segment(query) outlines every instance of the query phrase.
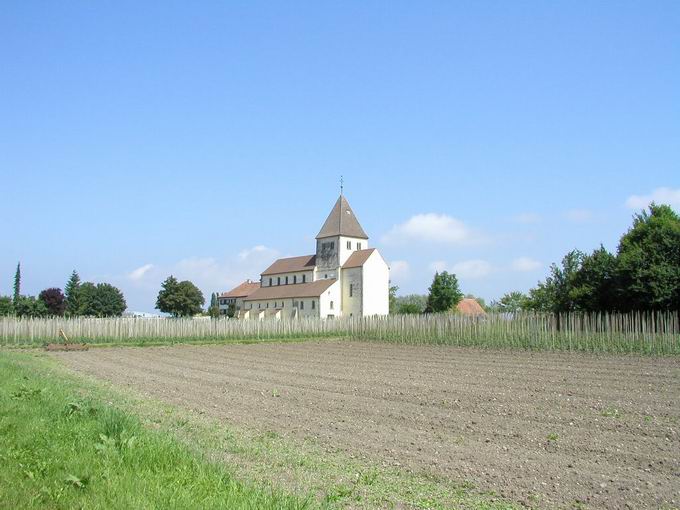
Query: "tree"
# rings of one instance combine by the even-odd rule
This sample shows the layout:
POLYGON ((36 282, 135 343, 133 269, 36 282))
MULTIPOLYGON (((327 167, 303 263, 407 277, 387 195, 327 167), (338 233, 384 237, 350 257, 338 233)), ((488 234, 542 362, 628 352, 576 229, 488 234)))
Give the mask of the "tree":
POLYGON ((232 318, 236 315, 236 308, 235 303, 230 303, 227 308, 227 314, 226 312, 227 317, 232 318))
POLYGON ((553 263, 550 267, 550 274, 544 282, 540 282, 536 288, 530 290, 528 299, 525 306, 529 309, 544 312, 563 313, 576 310, 576 306, 571 292, 573 287, 575 276, 580 269, 584 258, 584 254, 577 250, 572 250, 563 258, 561 267, 553 263))
POLYGON ((14 313, 13 299, 8 296, 0 296, 0 316, 4 316, 13 315, 14 313))
POLYGON ((576 310, 601 312, 614 310, 619 308, 617 301, 618 288, 617 275, 617 258, 602 246, 583 258, 580 267, 571 281, 570 298, 576 310))
POLYGON ((455 274, 451 274, 446 271, 440 273, 436 272, 432 283, 429 289, 426 311, 435 313, 451 311, 461 300, 464 297, 459 288, 458 282, 455 274))
POLYGON ((201 291, 192 282, 188 281, 178 282, 176 278, 171 275, 162 283, 162 287, 157 297, 156 308, 162 312, 171 314, 175 317, 184 316, 191 316, 200 313, 205 300, 201 291))
POLYGON ((409 295, 397 297, 395 306, 396 310, 395 313, 402 314, 419 314, 424 312, 427 304, 427 295, 411 294, 409 295))
POLYGON ((124 297, 121 291, 115 287, 107 283, 102 283, 96 284, 89 282, 85 282, 79 286, 78 294, 79 304, 78 315, 101 317, 120 316, 127 307, 124 297))
POLYGON ((396 307, 397 305, 397 298, 396 294, 399 288, 399 287, 395 285, 396 286, 389 286, 389 312, 390 314, 397 313, 396 307))
POLYGON ((207 311, 209 316, 212 318, 218 318, 220 314, 220 312, 218 302, 218 298, 217 294, 213 292, 211 295, 211 300, 210 305, 207 311))
POLYGON ((66 311, 67 315, 80 315, 82 306, 79 293, 81 284, 79 274, 74 269, 65 287, 66 307, 66 311))
POLYGON ((16 270, 14 280, 13 297, 13 301, 15 304, 19 301, 21 294, 20 292, 21 288, 21 275, 20 262, 18 262, 16 270))
POLYGON ((621 304, 622 310, 680 310, 680 218, 669 206, 652 204, 648 210, 635 215, 632 228, 621 238, 618 248, 618 275, 623 293, 621 304))
POLYGON ((38 297, 45 305, 50 315, 59 316, 63 315, 66 305, 66 299, 60 288, 49 288, 42 291, 41 292, 38 297))
POLYGON ((517 291, 513 291, 503 295, 498 302, 492 302, 491 308, 495 311, 503 313, 517 313, 524 309, 526 305, 527 297, 524 293, 517 291))
POLYGON ((14 304, 14 309, 17 316, 26 317, 42 317, 48 315, 48 310, 43 301, 32 296, 20 296, 14 304))

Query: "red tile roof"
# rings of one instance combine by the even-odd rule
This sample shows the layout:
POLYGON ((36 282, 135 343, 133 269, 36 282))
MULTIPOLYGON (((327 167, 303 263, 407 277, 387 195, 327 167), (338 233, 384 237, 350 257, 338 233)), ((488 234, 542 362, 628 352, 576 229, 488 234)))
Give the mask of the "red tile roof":
POLYGON ((361 267, 367 261, 370 256, 375 250, 375 248, 369 248, 371 249, 366 249, 354 251, 343 265, 342 268, 344 269, 356 267, 361 267))
POLYGON ((247 280, 233 289, 225 293, 223 293, 218 297, 223 298, 234 298, 247 297, 260 287, 260 283, 247 280))
POLYGON ((248 301, 272 299, 279 299, 309 297, 318 297, 334 283, 338 280, 335 279, 325 279, 308 283, 300 284, 278 285, 261 287, 244 299, 244 301, 248 301))
POLYGON ((278 259, 261 274, 264 275, 268 275, 313 270, 316 264, 316 255, 308 255, 302 256, 278 259))

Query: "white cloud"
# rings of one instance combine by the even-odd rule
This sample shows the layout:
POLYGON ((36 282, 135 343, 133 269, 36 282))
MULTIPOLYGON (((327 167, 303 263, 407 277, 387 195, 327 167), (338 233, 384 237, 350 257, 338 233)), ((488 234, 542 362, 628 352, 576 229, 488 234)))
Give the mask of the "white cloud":
POLYGON ((260 258, 268 256, 277 256, 278 252, 275 250, 267 247, 263 245, 257 245, 249 249, 242 250, 239 254, 239 258, 242 260, 246 260, 253 257, 258 257, 260 258))
POLYGON ((451 267, 451 271, 461 278, 472 279, 483 278, 489 275, 493 270, 492 265, 486 261, 477 259, 469 260, 456 263, 451 267))
POLYGON ((393 278, 398 279, 402 278, 402 279, 407 277, 410 271, 410 266, 408 262, 403 260, 395 260, 390 263, 390 273, 393 278))
POLYGON ((441 272, 447 269, 447 265, 445 261, 433 261, 429 266, 430 270, 437 272, 441 272))
POLYGON ((541 218, 538 214, 534 213, 522 213, 517 215, 512 218, 514 222, 522 224, 535 224, 540 222, 541 218))
POLYGON ((593 216, 592 212, 586 209, 571 209, 565 213, 565 217, 570 221, 578 223, 586 222, 590 220, 593 216))
POLYGON ((631 209, 644 209, 653 202, 660 204, 666 204, 676 208, 680 208, 680 188, 676 189, 665 187, 661 187, 655 189, 651 194, 645 195, 631 195, 626 201, 626 206, 631 209))
POLYGON ((413 216, 405 222, 395 226, 381 239, 387 243, 398 243, 412 240, 451 244, 468 244, 479 240, 479 235, 474 232, 460 220, 444 214, 428 213, 413 216))
POLYGON ((528 272, 533 271, 538 269, 542 266, 541 262, 531 258, 527 257, 520 257, 513 260, 511 264, 511 268, 515 271, 522 272, 528 272))
POLYGON ((147 273, 154 267, 153 264, 146 264, 128 273, 128 278, 135 281, 142 279, 146 273, 147 273))

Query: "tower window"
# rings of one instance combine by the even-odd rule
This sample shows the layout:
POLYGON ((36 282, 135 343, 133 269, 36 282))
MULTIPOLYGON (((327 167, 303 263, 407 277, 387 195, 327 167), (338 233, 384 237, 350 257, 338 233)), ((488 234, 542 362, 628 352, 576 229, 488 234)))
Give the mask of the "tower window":
POLYGON ((333 310, 334 308, 334 302, 332 301, 330 301, 330 309, 333 310))
POLYGON ((357 250, 361 250, 362 249, 361 245, 362 246, 360 242, 357 242, 357 250))
POLYGON ((315 309, 315 302, 313 299, 311 302, 311 308, 314 309, 315 309))
POLYGON ((353 284, 350 284, 349 287, 349 297, 353 297, 353 284))
POLYGON ((299 307, 301 310, 304 309, 304 302, 302 299, 299 304, 299 307))
POLYGON ((351 241, 347 241, 347 249, 350 250, 351 250, 351 241))
POLYGON ((325 274, 324 277, 324 279, 328 279, 328 274, 325 274))

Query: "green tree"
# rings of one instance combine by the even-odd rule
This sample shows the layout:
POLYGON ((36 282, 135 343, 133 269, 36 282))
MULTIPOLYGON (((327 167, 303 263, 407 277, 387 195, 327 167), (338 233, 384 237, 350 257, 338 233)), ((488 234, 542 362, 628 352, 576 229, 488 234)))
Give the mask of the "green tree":
POLYGON ((396 313, 401 314, 418 314, 423 313, 427 305, 427 295, 411 294, 410 295, 400 296, 396 298, 396 313))
POLYGON ((8 296, 0 296, 0 316, 4 316, 13 315, 14 313, 13 299, 8 296))
POLYGON ((45 305, 50 315, 59 316, 63 315, 66 305, 66 299, 60 288, 49 288, 42 291, 41 292, 38 297, 45 305))
POLYGON ((622 291, 621 308, 625 310, 680 310, 680 218, 669 206, 652 204, 648 210, 635 215, 632 228, 621 238, 618 248, 618 274, 622 291))
POLYGON ((576 305, 573 299, 572 291, 576 275, 580 269, 584 258, 584 254, 577 250, 572 250, 563 258, 561 267, 553 263, 550 267, 550 273, 544 282, 539 282, 536 288, 530 290, 528 299, 525 308, 538 311, 558 313, 563 313, 576 310, 576 305))
POLYGON ((399 288, 399 287, 395 285, 396 286, 389 286, 389 312, 390 314, 397 313, 397 308, 396 310, 397 302, 397 297, 396 295, 399 288))
POLYGON ((494 311, 502 313, 516 313, 524 309, 526 305, 527 297, 524 293, 517 291, 513 291, 503 295, 497 302, 493 302, 490 308, 494 311))
POLYGON ((157 298, 156 308, 162 312, 171 314, 175 317, 184 316, 191 316, 202 312, 202 307, 205 302, 202 292, 191 281, 186 281, 178 282, 176 278, 171 275, 163 282, 157 298))
POLYGON ((121 291, 115 287, 107 283, 102 283, 96 284, 89 282, 85 282, 80 285, 78 292, 80 304, 79 304, 78 315, 101 317, 119 316, 126 310, 126 303, 123 295, 121 291))
POLYGON ((617 258, 602 246, 583 258, 580 267, 571 281, 571 286, 569 293, 574 309, 582 311, 594 311, 599 312, 610 311, 619 308, 617 301, 618 286, 617 275, 617 258))
POLYGON ((75 316, 81 314, 82 305, 80 297, 80 289, 81 281, 78 273, 74 269, 65 287, 66 307, 66 314, 75 316))
POLYGON ((33 296, 20 296, 14 304, 14 309, 17 316, 26 317, 41 317, 46 316, 49 314, 48 310, 43 301, 33 296))
POLYGON ((451 311, 461 300, 464 297, 459 288, 458 282, 455 274, 451 274, 446 271, 434 274, 433 281, 429 289, 429 293, 427 302, 426 311, 434 313, 451 311))
POLYGON ((17 304, 21 296, 20 289, 21 291, 21 274, 20 261, 17 266, 14 279, 13 298, 14 303, 17 304))
POLYGON ((235 303, 230 303, 227 308, 227 317, 232 318, 236 315, 236 308, 235 303))

